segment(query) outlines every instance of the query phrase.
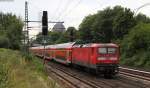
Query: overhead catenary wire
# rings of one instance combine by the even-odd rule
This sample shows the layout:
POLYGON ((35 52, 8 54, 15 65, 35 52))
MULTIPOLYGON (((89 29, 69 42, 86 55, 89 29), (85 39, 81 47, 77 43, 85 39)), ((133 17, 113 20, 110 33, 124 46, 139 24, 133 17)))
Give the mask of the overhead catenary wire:
MULTIPOLYGON (((98 8, 102 8, 100 7, 104 6, 104 3, 103 3, 98 0, 96 0, 96 1, 98 5, 96 8, 92 8, 91 7, 90 12, 94 14, 97 10, 101 10, 98 8)), ((74 22, 72 21, 76 19, 75 18, 70 20, 68 21, 70 22, 74 22)), ((68 14, 64 17, 61 18, 65 19, 66 18, 68 14)), ((105 4, 107 4, 106 2, 105 4)), ((70 11, 70 13, 71 13, 71 12, 70 11)))
POLYGON ((150 4, 150 3, 146 3, 144 4, 139 7, 135 9, 134 10, 134 15, 137 15, 138 11, 142 8, 146 6, 149 6, 150 4))
POLYGON ((70 1, 72 0, 66 0, 68 1, 64 3, 61 1, 67 1, 65 0, 61 0, 59 3, 57 8, 59 9, 56 9, 55 13, 54 18, 56 18, 57 21, 58 19, 61 15, 61 14, 65 12, 69 6, 68 4, 69 4, 74 0, 70 1))
MULTIPOLYGON (((38 20, 41 20, 42 12, 42 8, 41 8, 37 5, 34 3, 30 1, 29 5, 30 3, 29 8, 31 8, 32 5, 32 9, 34 9, 37 10, 38 14, 38 20)), ((38 23, 35 24, 39 24, 37 25, 42 26, 38 23)), ((32 10, 30 9, 28 9, 30 10, 32 10)), ((29 2, 29 1, 28 0, 28 2, 29 2)))
MULTIPOLYGON (((34 29, 32 28, 36 29, 34 28, 39 29, 42 27, 41 23, 42 19, 41 21, 42 14, 42 10, 43 11, 41 7, 40 7, 34 3, 32 1, 32 4, 30 0, 30 6, 32 6, 32 8, 30 9, 36 8, 37 11, 39 11, 39 19, 37 20, 29 20, 28 22, 32 24, 33 25, 33 23, 36 24, 38 23, 39 25, 35 27, 36 26, 31 26, 27 28, 29 28, 32 29, 30 28, 34 29)), ((59 23, 64 23, 64 22, 50 21, 47 22, 50 23, 54 23, 52 24, 59 23)), ((49 24, 47 25, 54 26, 50 24, 49 24)), ((61 1, 63 0, 59 0, 61 1)), ((60 3, 61 5, 61 2, 60 3)), ((59 7, 58 8, 59 10, 59 7)))
POLYGON ((58 4, 57 4, 56 8, 53 13, 55 14, 52 16, 52 18, 56 18, 56 16, 59 11, 61 7, 62 1, 64 0, 58 0, 58 4))
POLYGON ((75 5, 64 14, 60 17, 59 18, 58 20, 62 20, 64 18, 74 10, 72 9, 74 9, 79 6, 82 0, 79 0, 75 5))
MULTIPOLYGON (((81 3, 83 0, 79 0, 77 4, 72 8, 68 11, 66 11, 68 12, 63 15, 65 17, 60 17, 59 20, 63 20, 73 11, 73 9, 77 8, 81 3), (61 18, 62 19, 60 19, 60 18, 61 18)), ((101 8, 99 7, 103 5, 101 2, 97 1, 96 2, 98 3, 98 7, 94 9, 92 8, 90 12, 92 12, 96 9, 101 8)), ((71 22, 76 19, 72 19, 68 21, 71 22)))
MULTIPOLYGON (((61 17, 64 12, 66 12, 70 5, 73 0, 67 0, 66 5, 65 3, 64 7, 60 13, 59 11, 59 17, 61 17)), ((58 20, 58 19, 57 18, 57 20, 58 20)))

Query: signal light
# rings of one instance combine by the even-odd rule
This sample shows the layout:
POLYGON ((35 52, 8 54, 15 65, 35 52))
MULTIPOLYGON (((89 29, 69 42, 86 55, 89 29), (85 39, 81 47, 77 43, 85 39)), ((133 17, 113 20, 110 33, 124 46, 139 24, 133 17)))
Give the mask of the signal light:
POLYGON ((42 35, 47 35, 48 33, 48 20, 47 11, 43 11, 42 22, 42 35))

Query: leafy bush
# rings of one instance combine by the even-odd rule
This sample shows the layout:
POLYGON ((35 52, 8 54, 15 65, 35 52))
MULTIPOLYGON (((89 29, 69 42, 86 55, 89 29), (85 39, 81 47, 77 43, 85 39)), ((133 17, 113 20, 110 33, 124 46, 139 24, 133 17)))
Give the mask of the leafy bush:
POLYGON ((129 34, 125 36, 123 40, 122 39, 121 50, 122 54, 121 61, 122 64, 131 65, 129 66, 143 67, 143 66, 147 68, 150 67, 150 29, 149 31, 150 27, 150 24, 146 24, 140 23, 140 24, 136 26, 132 29, 131 30, 129 34))
POLYGON ((9 40, 8 38, 4 36, 0 36, 0 48, 9 48, 10 45, 9 40))
POLYGON ((0 63, 0 88, 7 88, 8 84, 8 68, 4 67, 6 66, 0 63))
POLYGON ((5 14, 0 12, 0 48, 7 48, 16 49, 20 49, 21 41, 22 35, 23 37, 22 33, 23 23, 21 19, 22 18, 17 17, 17 16, 10 13, 5 13, 5 14))

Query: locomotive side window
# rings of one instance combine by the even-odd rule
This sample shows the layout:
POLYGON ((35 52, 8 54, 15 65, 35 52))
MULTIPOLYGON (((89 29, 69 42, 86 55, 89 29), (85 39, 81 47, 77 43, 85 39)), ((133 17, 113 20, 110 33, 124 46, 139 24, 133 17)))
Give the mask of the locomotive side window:
POLYGON ((107 48, 98 48, 98 53, 101 54, 107 54, 107 48))
POLYGON ((108 48, 108 54, 115 54, 116 52, 116 48, 108 48))

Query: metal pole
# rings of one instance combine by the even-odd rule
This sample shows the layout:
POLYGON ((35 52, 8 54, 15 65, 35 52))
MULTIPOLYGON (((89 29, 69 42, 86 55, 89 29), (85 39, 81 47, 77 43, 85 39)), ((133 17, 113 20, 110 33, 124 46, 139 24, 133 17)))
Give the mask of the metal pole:
POLYGON ((46 37, 45 39, 46 35, 43 35, 43 43, 44 47, 43 54, 43 60, 44 60, 43 64, 45 64, 46 59, 45 55, 46 51, 46 37))
POLYGON ((25 35, 25 39, 27 42, 27 44, 25 46, 25 53, 26 51, 28 55, 29 53, 29 35, 28 22, 28 3, 29 2, 25 1, 25 29, 27 34, 25 35), (27 39, 26 37, 27 35, 27 39))

